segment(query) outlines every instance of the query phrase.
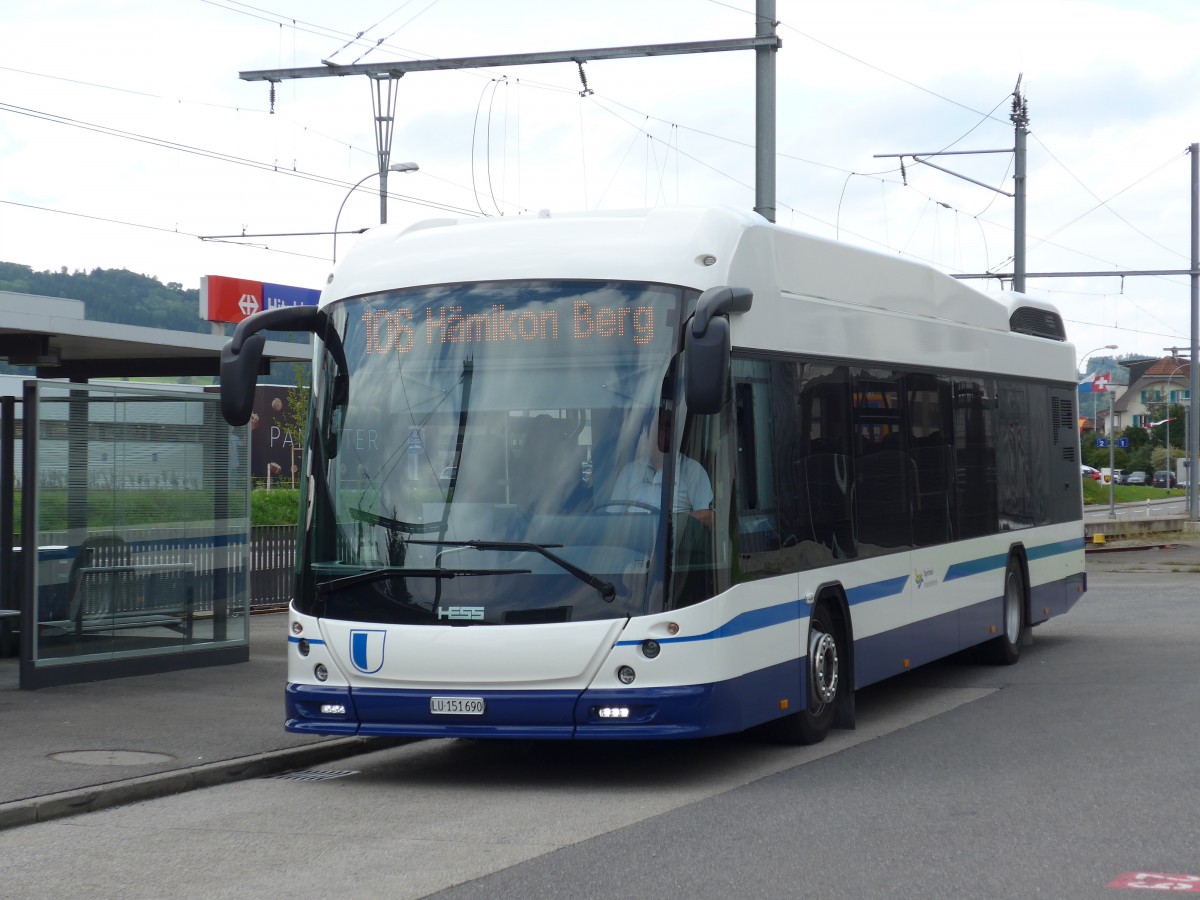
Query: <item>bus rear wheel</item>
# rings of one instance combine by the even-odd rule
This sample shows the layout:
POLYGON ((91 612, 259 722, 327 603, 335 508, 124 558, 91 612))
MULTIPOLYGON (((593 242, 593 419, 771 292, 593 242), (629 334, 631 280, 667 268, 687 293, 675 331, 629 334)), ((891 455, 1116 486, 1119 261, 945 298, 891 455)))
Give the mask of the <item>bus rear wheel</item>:
POLYGON ((804 709, 771 723, 769 733, 778 740, 788 743, 806 745, 819 743, 826 737, 832 726, 837 702, 847 688, 845 677, 846 653, 842 633, 827 601, 821 600, 816 604, 810 617, 806 662, 806 704, 804 709))
POLYGON ((1019 660, 1021 652, 1021 642, 1026 622, 1025 611, 1025 581, 1022 567, 1017 557, 1010 557, 1005 572, 1003 596, 1002 622, 1003 628, 1002 633, 987 644, 986 648, 993 663, 999 665, 1013 665, 1019 660))

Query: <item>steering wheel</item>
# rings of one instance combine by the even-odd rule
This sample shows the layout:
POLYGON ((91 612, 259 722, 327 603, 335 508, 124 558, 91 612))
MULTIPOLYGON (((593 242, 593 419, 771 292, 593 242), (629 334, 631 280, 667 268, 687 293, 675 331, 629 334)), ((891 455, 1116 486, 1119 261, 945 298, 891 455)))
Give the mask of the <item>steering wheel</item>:
POLYGON ((593 504, 590 511, 594 512, 611 507, 632 507, 644 510, 653 513, 658 513, 660 508, 644 502, 636 500, 622 500, 620 501, 610 501, 593 504))

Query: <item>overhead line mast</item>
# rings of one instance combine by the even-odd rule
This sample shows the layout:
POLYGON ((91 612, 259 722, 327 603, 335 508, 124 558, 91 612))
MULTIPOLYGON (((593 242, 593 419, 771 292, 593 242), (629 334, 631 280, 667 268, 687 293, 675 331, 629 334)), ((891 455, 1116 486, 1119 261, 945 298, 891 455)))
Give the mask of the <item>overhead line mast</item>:
POLYGON ((581 70, 585 61, 750 50, 756 52, 756 192, 755 211, 771 222, 775 221, 776 92, 775 87, 775 54, 782 44, 776 33, 775 0, 756 0, 756 37, 747 38, 530 53, 360 64, 342 66, 327 62, 323 66, 249 71, 239 72, 241 80, 270 82, 273 101, 275 83, 293 79, 367 75, 374 83, 373 102, 379 170, 381 223, 386 222, 387 175, 395 120, 396 82, 408 72, 487 68, 556 63, 575 63, 581 70))

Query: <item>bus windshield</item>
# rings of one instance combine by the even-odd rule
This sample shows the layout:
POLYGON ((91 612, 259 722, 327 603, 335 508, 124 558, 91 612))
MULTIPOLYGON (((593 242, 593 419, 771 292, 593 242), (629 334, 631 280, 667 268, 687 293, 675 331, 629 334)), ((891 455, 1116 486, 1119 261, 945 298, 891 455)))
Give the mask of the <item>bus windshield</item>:
POLYGON ((531 624, 623 617, 662 608, 665 482, 631 500, 612 493, 642 449, 665 394, 674 391, 669 371, 686 292, 673 286, 589 281, 527 281, 443 285, 350 298, 325 307, 334 332, 324 342, 344 347, 346 374, 330 353, 319 359, 312 408, 299 609, 319 615, 364 622, 442 625, 531 624))

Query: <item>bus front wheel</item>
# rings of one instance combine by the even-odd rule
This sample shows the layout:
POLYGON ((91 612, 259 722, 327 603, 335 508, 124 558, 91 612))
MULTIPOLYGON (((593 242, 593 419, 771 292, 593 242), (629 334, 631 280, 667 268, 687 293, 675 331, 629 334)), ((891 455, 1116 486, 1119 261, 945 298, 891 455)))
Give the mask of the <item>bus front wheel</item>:
POLYGON ((771 723, 770 733, 776 738, 787 743, 808 745, 822 742, 832 726, 837 701, 848 688, 845 678, 847 657, 842 633, 827 601, 817 601, 810 618, 806 662, 806 701, 804 709, 771 723))

